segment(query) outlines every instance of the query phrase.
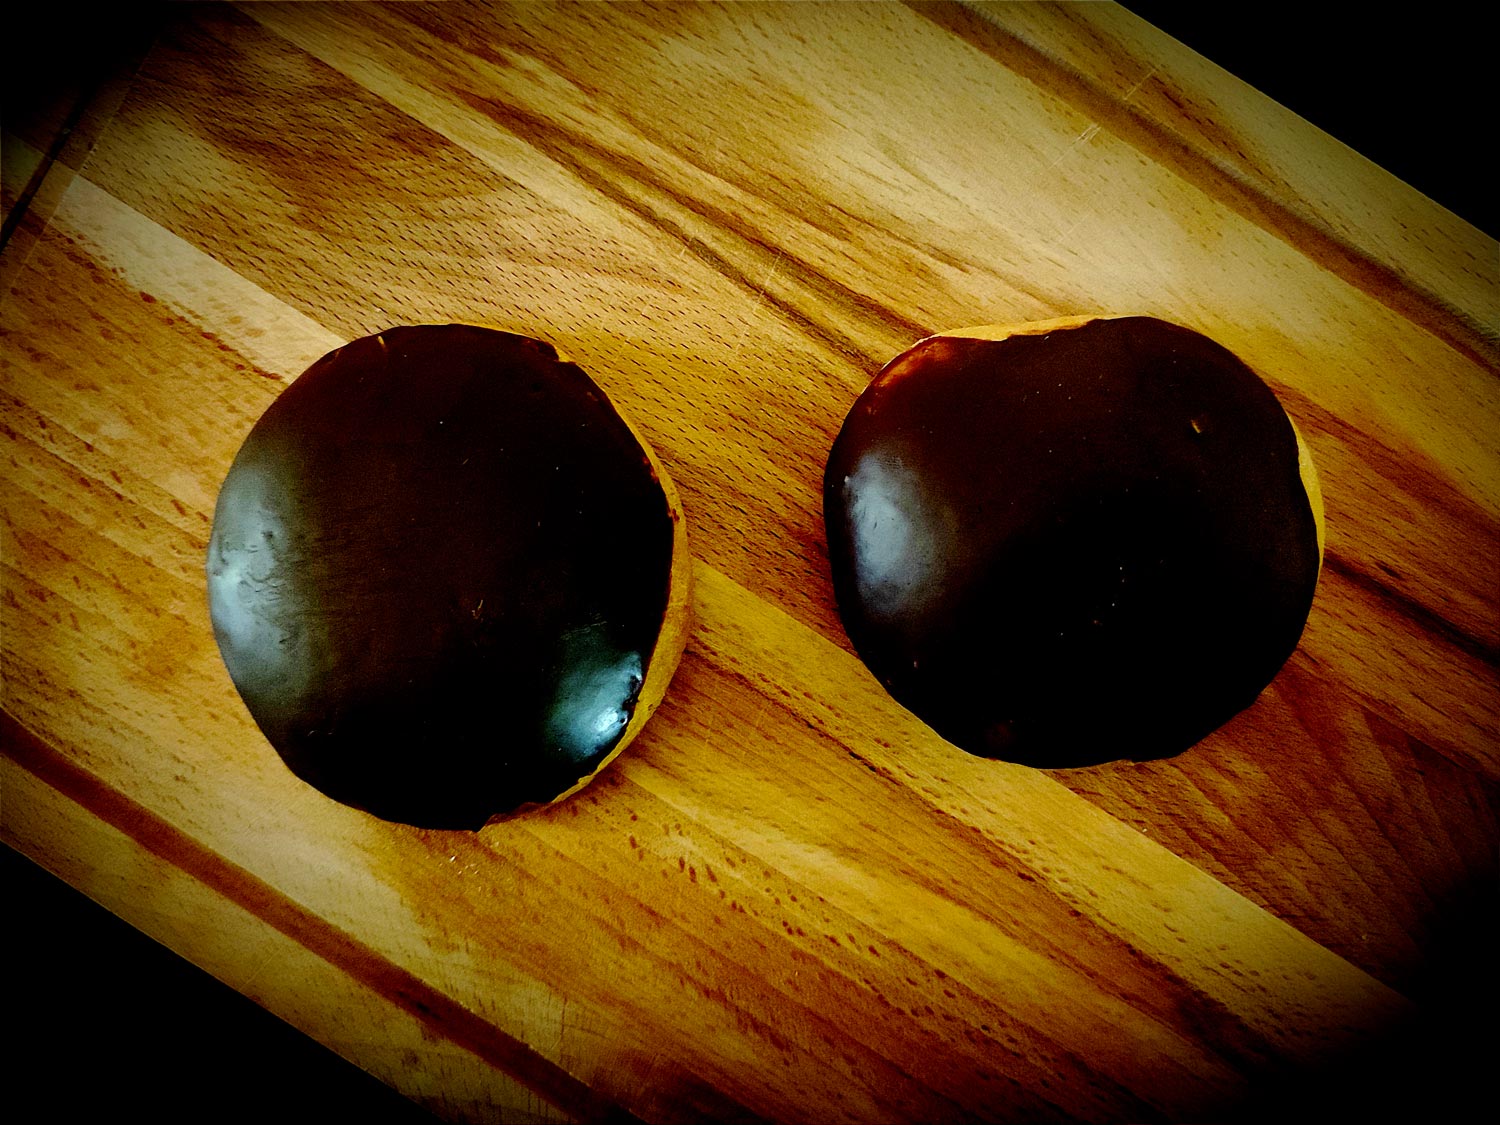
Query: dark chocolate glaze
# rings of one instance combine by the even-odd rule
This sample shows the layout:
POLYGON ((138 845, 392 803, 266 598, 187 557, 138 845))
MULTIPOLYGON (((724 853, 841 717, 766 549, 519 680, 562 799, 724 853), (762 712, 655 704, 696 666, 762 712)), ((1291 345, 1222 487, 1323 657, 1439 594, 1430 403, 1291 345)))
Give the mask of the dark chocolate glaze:
POLYGON ((353 342, 318 361, 274 402, 244 441, 218 498, 207 564, 211 616, 223 660, 255 720, 292 771, 332 797, 385 818, 427 827, 478 828, 492 815, 552 800, 592 773, 615 746, 632 714, 666 611, 674 536, 673 513, 641 443, 586 374, 540 342, 475 326, 401 327, 353 342))
POLYGON ((1198 333, 1149 318, 1121 318, 995 342, 934 336, 891 362, 856 401, 831 452, 824 481, 825 520, 835 594, 851 643, 891 694, 951 742, 975 754, 1049 768, 1180 753, 1252 702, 1295 649, 1308 614, 1321 562, 1316 525, 1299 469, 1295 431, 1269 387, 1231 353, 1198 333))

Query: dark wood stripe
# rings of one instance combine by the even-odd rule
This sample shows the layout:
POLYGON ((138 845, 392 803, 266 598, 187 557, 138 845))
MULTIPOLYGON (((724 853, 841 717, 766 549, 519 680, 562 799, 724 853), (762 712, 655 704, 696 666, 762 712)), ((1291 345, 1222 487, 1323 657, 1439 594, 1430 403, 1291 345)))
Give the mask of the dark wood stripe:
POLYGON ((1480 365, 1500 374, 1500 342, 1489 337, 1483 325, 1406 274, 1344 240, 1316 218, 1274 198, 1248 178, 1225 167, 1143 111, 1124 103, 1100 84, 957 3, 907 0, 909 7, 1045 91, 1064 100, 1195 187, 1294 248, 1310 260, 1432 334, 1480 365))
POLYGON ((1430 634, 1476 660, 1495 668, 1500 668, 1500 649, 1475 636, 1415 599, 1403 593, 1390 584, 1363 570, 1340 554, 1325 550, 1324 566, 1327 571, 1338 575, 1354 586, 1384 601, 1391 612, 1401 615, 1415 628, 1430 634))
POLYGON ((132 839, 136 843, 250 913, 419 1020, 430 1032, 467 1050, 535 1092, 540 1097, 579 1121, 625 1123, 638 1119, 594 1091, 524 1043, 491 1024, 350 935, 292 901, 255 875, 208 849, 143 806, 115 790, 37 737, 6 711, 0 709, 0 747, 6 755, 45 784, 132 839))
POLYGON ((739 217, 681 191, 670 179, 653 171, 645 161, 608 149, 581 134, 504 101, 457 90, 457 95, 473 108, 539 150, 584 183, 678 243, 700 261, 756 299, 764 302, 802 331, 873 375, 890 357, 869 352, 860 342, 812 316, 808 310, 758 284, 726 255, 651 206, 647 200, 652 192, 669 198, 678 206, 702 219, 719 234, 736 236, 746 252, 772 258, 776 271, 815 294, 829 306, 841 308, 896 335, 914 341, 931 334, 932 328, 906 317, 841 282, 741 222, 739 217), (627 185, 643 184, 650 192, 632 192, 627 185))

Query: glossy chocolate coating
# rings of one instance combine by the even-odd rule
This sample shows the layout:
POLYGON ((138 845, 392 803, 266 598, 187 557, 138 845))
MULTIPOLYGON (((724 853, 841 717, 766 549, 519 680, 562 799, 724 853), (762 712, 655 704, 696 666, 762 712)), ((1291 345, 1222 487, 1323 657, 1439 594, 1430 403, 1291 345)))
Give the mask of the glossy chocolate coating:
POLYGON ((1167 756, 1182 751, 1251 703, 1296 648, 1321 566, 1317 526, 1299 470, 1295 431, 1269 387, 1230 352, 1198 333, 1149 318, 1121 318, 999 340, 929 337, 889 364, 858 399, 832 449, 825 474, 825 520, 835 593, 849 637, 863 660, 893 695, 947 739, 972 753, 1048 768, 1167 756))
POLYGON ((641 443, 586 374, 538 341, 477 326, 401 327, 353 342, 318 361, 272 404, 244 442, 219 495, 207 564, 211 615, 222 658, 255 720, 292 771, 332 797, 385 818, 427 827, 477 828, 493 815, 553 800, 591 774, 614 748, 634 711, 666 610, 674 542, 674 514, 641 443))

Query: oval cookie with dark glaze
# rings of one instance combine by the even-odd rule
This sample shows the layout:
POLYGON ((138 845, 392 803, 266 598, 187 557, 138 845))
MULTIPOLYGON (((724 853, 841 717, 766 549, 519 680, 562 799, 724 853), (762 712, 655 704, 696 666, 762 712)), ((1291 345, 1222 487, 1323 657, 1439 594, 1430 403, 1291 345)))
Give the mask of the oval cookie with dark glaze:
POLYGON ((493 816, 553 801, 585 784, 633 738, 662 697, 685 643, 690 569, 683 519, 671 482, 651 451, 584 372, 539 341, 479 326, 400 327, 352 342, 319 360, 270 406, 239 450, 218 497, 207 562, 210 615, 224 661, 253 718, 291 770, 327 795, 385 818, 424 827, 477 829, 493 816))
POLYGON ((1149 317, 1112 319, 1074 318, 1012 328, 968 329, 927 338, 888 364, 854 404, 830 453, 824 481, 825 523, 835 595, 848 635, 861 658, 892 694, 945 738, 971 753, 1050 769, 1179 754, 1253 702, 1293 652, 1307 618, 1321 564, 1322 504, 1307 449, 1269 387, 1229 351, 1198 333, 1149 317))

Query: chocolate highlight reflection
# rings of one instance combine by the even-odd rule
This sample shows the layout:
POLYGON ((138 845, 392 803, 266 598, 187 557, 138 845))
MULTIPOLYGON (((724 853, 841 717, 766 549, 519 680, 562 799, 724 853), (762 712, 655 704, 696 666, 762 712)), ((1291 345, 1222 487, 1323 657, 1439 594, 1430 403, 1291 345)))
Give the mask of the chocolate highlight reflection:
POLYGON ((451 325, 397 328, 353 342, 318 361, 272 404, 241 447, 218 498, 207 563, 211 619, 228 671, 258 725, 293 772, 336 799, 386 818, 426 827, 479 828, 490 816, 556 800, 582 785, 625 746, 660 701, 685 643, 689 568, 682 517, 671 484, 647 447, 584 372, 541 342, 485 328, 451 325))
POLYGON ((1295 649, 1307 618, 1321 563, 1321 499, 1307 451, 1269 387, 1229 351, 1197 333, 1149 317, 1109 319, 1073 318, 1030 326, 963 330, 926 339, 888 364, 858 399, 831 451, 824 479, 825 522, 835 593, 846 630, 861 658, 894 696, 951 742, 975 754, 1050 768, 1169 756, 1184 750, 1253 702, 1295 649))

